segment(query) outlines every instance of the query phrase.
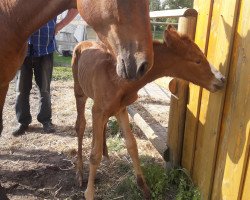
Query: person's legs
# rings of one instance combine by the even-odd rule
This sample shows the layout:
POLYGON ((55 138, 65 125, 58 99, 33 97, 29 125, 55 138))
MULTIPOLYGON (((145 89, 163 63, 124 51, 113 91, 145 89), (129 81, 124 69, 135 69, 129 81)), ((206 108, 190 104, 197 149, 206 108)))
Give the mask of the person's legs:
POLYGON ((16 90, 17 94, 15 107, 16 115, 17 119, 20 124, 20 125, 17 130, 13 131, 13 135, 16 136, 24 134, 32 120, 32 118, 30 112, 30 106, 29 101, 30 91, 32 87, 32 79, 33 73, 32 66, 32 62, 30 57, 27 57, 24 62, 20 69, 17 73, 16 78, 16 90))
POLYGON ((55 130, 51 122, 52 113, 51 108, 51 104, 50 85, 52 77, 53 65, 53 53, 46 55, 38 58, 38 64, 34 67, 35 80, 39 88, 40 92, 40 101, 38 114, 37 119, 39 122, 43 124, 44 131, 47 132, 54 132, 55 130))

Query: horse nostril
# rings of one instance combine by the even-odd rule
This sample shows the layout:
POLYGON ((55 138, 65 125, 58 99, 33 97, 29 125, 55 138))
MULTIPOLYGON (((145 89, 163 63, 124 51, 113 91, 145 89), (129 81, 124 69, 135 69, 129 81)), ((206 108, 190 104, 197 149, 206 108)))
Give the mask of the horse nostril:
POLYGON ((143 62, 140 66, 137 71, 137 74, 136 74, 138 78, 139 78, 144 75, 147 71, 148 67, 148 62, 144 61, 146 62, 143 62))
POLYGON ((221 82, 225 83, 226 79, 223 75, 221 78, 221 82))

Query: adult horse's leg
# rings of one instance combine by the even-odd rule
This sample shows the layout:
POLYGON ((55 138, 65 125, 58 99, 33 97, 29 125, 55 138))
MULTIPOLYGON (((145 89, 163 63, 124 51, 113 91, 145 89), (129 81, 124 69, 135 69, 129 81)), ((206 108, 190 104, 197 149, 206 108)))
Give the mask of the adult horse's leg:
POLYGON ((7 85, 5 86, 0 88, 0 135, 1 135, 3 128, 3 117, 2 119, 3 112, 3 108, 5 100, 9 85, 7 85))
POLYGON ((121 126, 126 144, 127 150, 131 157, 133 162, 133 166, 137 177, 137 183, 143 192, 144 197, 145 199, 149 199, 151 198, 150 191, 147 185, 144 177, 142 171, 140 164, 138 153, 138 150, 136 140, 131 130, 129 123, 129 119, 128 114, 126 108, 125 108, 119 112, 116 116, 117 119, 120 126, 121 126))

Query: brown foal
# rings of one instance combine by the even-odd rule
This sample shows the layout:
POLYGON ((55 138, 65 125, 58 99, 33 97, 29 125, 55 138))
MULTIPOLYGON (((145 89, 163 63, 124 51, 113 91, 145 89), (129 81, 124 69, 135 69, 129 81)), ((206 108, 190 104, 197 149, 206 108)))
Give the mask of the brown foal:
POLYGON ((164 43, 156 42, 153 43, 154 57, 154 65, 141 80, 129 82, 117 76, 115 68, 116 64, 116 60, 106 47, 103 44, 94 42, 81 42, 75 49, 72 61, 72 65, 74 78, 74 88, 76 100, 77 111, 76 130, 78 137, 78 152, 77 173, 79 184, 82 184, 83 169, 82 152, 82 143, 86 122, 84 114, 85 104, 88 97, 93 99, 94 103, 92 110, 93 126, 93 139, 90 160, 90 169, 88 183, 85 195, 86 199, 94 199, 94 181, 97 169, 101 161, 102 155, 108 156, 108 152, 105 139, 105 128, 109 117, 115 115, 123 131, 127 149, 132 159, 138 185, 142 190, 145 198, 150 200, 150 192, 144 178, 140 165, 136 141, 130 129, 128 114, 125 107, 136 101, 138 90, 148 83, 160 77, 169 76, 185 79, 214 92, 223 87, 225 79, 223 75, 211 66, 197 45, 186 36, 180 36, 170 25, 164 33, 164 43))

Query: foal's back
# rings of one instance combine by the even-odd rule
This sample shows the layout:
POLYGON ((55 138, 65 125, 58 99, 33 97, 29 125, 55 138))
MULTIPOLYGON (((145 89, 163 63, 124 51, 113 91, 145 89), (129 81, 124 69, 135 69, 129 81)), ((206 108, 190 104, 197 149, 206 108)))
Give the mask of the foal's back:
POLYGON ((108 50, 102 43, 90 41, 85 41, 78 44, 75 48, 72 60, 72 66, 75 83, 77 81, 86 96, 94 99, 97 104, 99 100, 98 97, 101 96, 105 96, 106 98, 113 97, 113 91, 118 88, 118 84, 120 79, 116 73, 115 64, 115 60, 108 50))

